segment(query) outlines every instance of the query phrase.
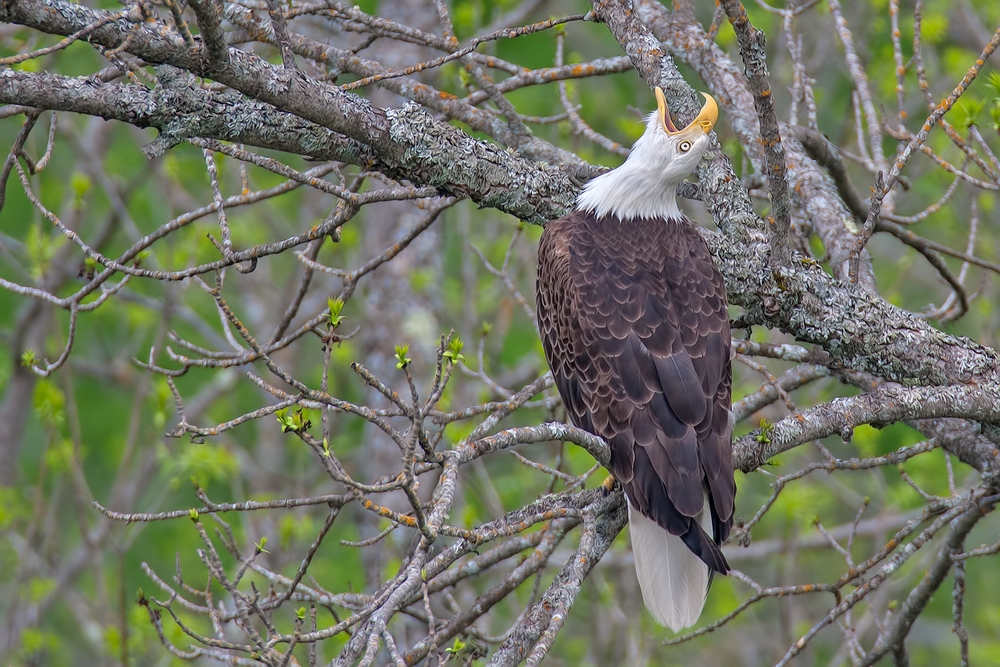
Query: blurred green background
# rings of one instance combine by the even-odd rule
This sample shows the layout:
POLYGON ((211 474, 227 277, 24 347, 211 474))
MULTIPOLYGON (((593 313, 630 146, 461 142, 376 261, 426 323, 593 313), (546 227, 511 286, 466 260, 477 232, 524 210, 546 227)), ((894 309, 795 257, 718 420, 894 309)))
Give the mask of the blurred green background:
MULTIPOLYGON (((133 281, 97 310, 81 315, 72 357, 49 379, 25 378, 24 353, 55 360, 65 343, 69 313, 0 289, 0 397, 24 426, 0 487, 0 646, 8 649, 4 665, 180 664, 161 647, 136 591, 164 599, 143 567, 169 581, 178 567, 190 584, 203 587, 206 573, 195 552, 202 543, 187 519, 130 525, 111 522, 91 506, 91 500, 121 512, 152 512, 199 506, 192 480, 215 501, 261 500, 336 492, 308 449, 269 417, 201 441, 163 437, 178 419, 167 383, 133 363, 134 358, 176 368, 165 352, 169 332, 212 349, 229 349, 212 298, 192 282, 133 281)), ((334 348, 329 392, 349 401, 383 406, 348 367, 352 360, 391 374, 393 345, 410 342, 413 375, 426 393, 439 336, 453 329, 466 340, 467 367, 483 370, 514 391, 546 370, 533 322, 502 282, 488 271, 470 246, 500 267, 513 240, 508 273, 521 293, 533 304, 534 249, 541 229, 462 201, 393 262, 364 279, 343 312, 360 334, 334 348)), ((150 162, 139 149, 156 134, 96 118, 60 114, 50 165, 29 180, 45 205, 110 256, 211 197, 202 150, 185 144, 150 162)), ((624 535, 587 582, 546 664, 770 665, 834 603, 821 595, 763 601, 719 631, 674 648, 658 645, 665 636, 642 608, 624 535)), ((853 553, 863 560, 927 502, 891 467, 856 473, 817 473, 789 486, 754 532, 750 548, 729 547, 733 565, 766 586, 832 581, 846 569, 844 559, 817 537, 816 521, 829 529, 850 524, 866 497, 865 519, 885 522, 855 540, 853 553)), ((95 270, 30 203, 14 173, 8 181, 0 222, 0 278, 69 295, 95 270)), ((924 60, 936 99, 948 93, 979 54, 976 26, 989 32, 1000 20, 1000 2, 929 0, 923 3, 924 60)), ((850 153, 857 152, 851 81, 824 2, 795 20, 817 95, 819 130, 850 153)), ((329 591, 366 591, 392 572, 412 536, 399 529, 375 557, 338 541, 360 539, 384 527, 349 505, 317 554, 310 572, 329 591)), ((466 476, 451 522, 469 528, 531 501, 546 490, 550 479, 504 453, 466 476)), ((627 146, 641 133, 640 114, 654 107, 652 95, 633 72, 567 82, 569 95, 592 128, 627 146)), ((269 336, 297 285, 303 266, 290 252, 261 261, 254 274, 227 274, 226 298, 256 336, 269 336)), ((322 222, 335 202, 317 191, 298 190, 228 212, 235 243, 242 248, 286 238, 322 222)), ((291 576, 327 513, 325 508, 224 515, 243 547, 267 537, 268 566, 291 576)), ((883 234, 869 244, 883 298, 915 313, 947 299, 948 289, 919 255, 883 234)), ((192 423, 213 426, 272 402, 237 370, 195 369, 176 380, 192 423)), ((844 0, 844 8, 874 94, 891 125, 895 115, 895 77, 887 1, 844 0)), ((352 270, 386 247, 417 219, 408 204, 369 205, 345 226, 339 243, 325 242, 317 261, 352 270)), ((961 185, 943 209, 912 228, 918 233, 964 251, 973 202, 980 212, 975 254, 997 261, 997 193, 961 185)), ((966 616, 974 665, 1000 665, 1000 569, 993 558, 968 563, 966 616)), ((958 664, 948 583, 916 625, 909 642, 911 665, 958 664)), ((143 266, 174 270, 218 257, 207 235, 218 227, 210 214, 152 246, 143 266)), ((388 442, 356 417, 337 414, 331 447, 358 477, 372 479, 388 442)), ((972 266, 965 281, 975 296, 970 313, 945 329, 995 347, 999 313, 996 276, 972 266)), ((739 517, 751 517, 770 493, 773 478, 819 457, 805 445, 750 476, 737 473, 739 517)), ((750 20, 768 34, 771 76, 780 118, 786 119, 792 72, 778 16, 750 3, 750 20)), ((840 457, 881 455, 923 438, 905 425, 858 429, 849 445, 835 438, 824 444, 840 457)), ((940 198, 954 177, 920 156, 905 171, 911 187, 899 197, 899 214, 917 213, 940 198)), ((554 30, 480 46, 479 50, 532 69, 553 65, 556 47, 554 30)), ((947 119, 963 133, 973 116, 993 151, 1000 149, 990 110, 998 91, 982 76, 947 119)), ((565 27, 567 63, 622 55, 616 42, 600 24, 572 23, 565 27)), ((450 2, 457 37, 465 43, 518 4, 516 0, 450 2)), ((88 44, 78 43, 56 54, 14 66, 83 76, 107 65, 88 44)), ((312 387, 321 382, 322 354, 320 339, 307 335, 275 358, 312 387)), ((224 194, 275 187, 280 177, 217 155, 224 194)), ((596 163, 614 167, 620 160, 559 124, 531 125, 533 133, 596 163)), ((880 615, 906 595, 924 573, 933 548, 913 559, 871 601, 880 615)), ((521 114, 544 117, 563 113, 555 83, 516 90, 507 96, 521 114)), ((949 495, 944 455, 939 449, 909 461, 904 469, 926 492, 949 495)), ((460 409, 498 396, 473 374, 456 373, 441 409, 460 409)), ((519 448, 527 456, 580 474, 593 464, 583 450, 551 444, 519 448)), ((732 577, 715 579, 702 623, 724 616, 751 592, 732 577)), ((836 626, 822 633, 796 665, 851 664, 836 626)), ((54 38, 4 25, 0 57, 55 43, 54 38)), ((855 390, 825 379, 793 395, 803 408, 855 390)), ((463 97, 468 80, 460 65, 448 64, 430 75, 436 88, 463 97)), ((339 288, 338 279, 317 275, 301 312, 314 315, 339 288)), ((521 608, 513 601, 496 606, 479 629, 498 636, 512 624, 521 608)), ((724 116, 716 129, 740 176, 752 171, 724 116)), ((914 132, 927 112, 913 76, 906 79, 907 125, 914 132)), ((530 19, 588 11, 587 2, 540 2, 530 19)), ((736 363, 734 399, 759 389, 764 377, 736 363)), ((789 414, 780 402, 738 425, 740 434, 789 414)), ((533 424, 561 416, 560 412, 525 408, 504 424, 533 424)), ((906 2, 900 17, 904 58, 912 57, 913 7, 906 2)), ((961 153, 937 130, 927 144, 942 157, 961 165, 961 153)), ((991 516, 970 535, 969 545, 996 542, 998 522, 991 516)), ((45 153, 48 111, 25 145, 31 156, 45 153)), ((10 147, 21 127, 23 115, 0 120, 0 144, 10 147)), ((866 194, 873 177, 860 164, 847 162, 856 190, 866 194)), ((734 34, 726 23, 716 41, 738 63, 734 34)), ((861 637, 872 638, 871 615, 859 608, 854 619, 861 637)), ((475 424, 462 422, 447 427, 445 442, 459 441, 475 424)), ((697 15, 706 27, 712 21, 712 3, 697 3, 697 15)), ((320 655, 332 660, 344 638, 321 644, 320 655)), ((391 6, 371 0, 359 4, 367 13, 390 12, 391 6)), ((270 154, 300 170, 313 165, 295 156, 270 154)), ((754 340, 782 342, 782 334, 756 329, 754 340)), ((165 631, 181 647, 188 642, 169 620, 165 631)), ((708 222, 703 207, 688 203, 690 217, 708 222)), ((975 473, 954 461, 958 484, 975 473)), ((524 605, 532 591, 528 583, 515 596, 524 605)), ((470 595, 487 587, 486 579, 468 585, 470 595)), ((554 557, 543 586, 563 562, 554 557)), ((377 104, 401 104, 383 92, 377 104)), ((775 376, 788 366, 768 364, 775 376)), ((998 69, 995 56, 983 73, 998 69)))

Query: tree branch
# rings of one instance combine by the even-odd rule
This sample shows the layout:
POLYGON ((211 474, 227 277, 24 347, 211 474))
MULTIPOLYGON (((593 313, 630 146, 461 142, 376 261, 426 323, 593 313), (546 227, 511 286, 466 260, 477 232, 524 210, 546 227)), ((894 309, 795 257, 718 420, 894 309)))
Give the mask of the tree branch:
MULTIPOLYGON (((774 274, 769 265, 766 231, 733 173, 726 156, 715 149, 699 168, 703 197, 725 236, 705 234, 726 278, 731 301, 745 309, 747 322, 776 328, 823 347, 845 366, 900 382, 939 384, 966 381, 973 377, 991 380, 998 376, 998 357, 993 350, 947 335, 884 302, 837 282, 819 270, 793 266, 774 274)), ((121 18, 93 31, 91 40, 113 48, 130 37, 129 49, 153 63, 166 61, 204 75, 212 74, 262 100, 280 104, 297 115, 338 131, 371 147, 378 169, 495 208, 536 223, 561 216, 572 205, 578 187, 567 174, 553 167, 539 165, 472 138, 457 129, 438 122, 414 105, 385 112, 350 94, 312 82, 241 51, 231 51, 231 62, 222 73, 149 27, 137 27, 121 18), (282 95, 267 88, 290 76, 292 80, 282 95), (428 146, 447 146, 447 150, 430 150, 428 146)), ((620 0, 596 3, 595 10, 625 47, 641 75, 652 85, 662 85, 681 119, 696 115, 698 100, 650 32, 620 0)), ((58 34, 69 34, 104 17, 104 13, 60 0, 21 0, 5 7, 0 18, 58 34)))
POLYGON ((567 560, 539 602, 534 605, 510 633, 509 638, 496 650, 487 667, 514 667, 533 655, 532 649, 541 644, 540 653, 544 654, 546 633, 550 628, 556 631, 578 595, 583 581, 606 552, 614 539, 627 523, 627 515, 622 493, 607 494, 590 508, 593 519, 593 531, 589 539, 582 539, 579 547, 574 555, 567 560))
POLYGON ((926 388, 922 387, 906 388, 895 385, 885 385, 871 392, 848 398, 840 398, 787 418, 768 428, 737 439, 734 443, 734 464, 745 472, 755 469, 777 454, 809 441, 839 434, 846 441, 850 441, 854 427, 864 424, 880 427, 905 419, 934 419, 946 417, 959 417, 989 423, 1000 423, 1000 387, 993 384, 926 388))
POLYGON ((788 244, 790 222, 789 201, 785 155, 774 107, 766 62, 765 35, 751 24, 742 3, 738 0, 722 0, 722 5, 736 33, 745 67, 745 74, 754 98, 759 123, 765 171, 768 179, 771 210, 770 224, 773 259, 776 265, 787 265, 790 259, 788 244))
MULTIPOLYGON (((225 65, 210 60, 198 49, 190 51, 164 36, 154 25, 136 25, 120 18, 92 31, 89 41, 112 49, 128 41, 129 51, 149 62, 169 64, 198 75, 210 77, 260 101, 275 106, 369 146, 377 157, 376 167, 390 176, 437 187, 453 196, 470 197, 482 206, 497 208, 525 220, 538 223, 557 218, 570 209, 577 188, 570 175, 556 167, 538 165, 530 160, 509 154, 501 148, 473 139, 458 129, 433 119, 427 112, 414 105, 388 111, 375 107, 362 98, 267 62, 252 53, 231 49, 225 65), (427 150, 427 146, 448 146, 444 154, 427 150)), ((108 13, 59 0, 20 0, 0 7, 0 20, 20 24, 53 34, 69 34, 106 18, 108 13)))
POLYGON ((909 594, 899 610, 894 615, 891 623, 881 635, 873 648, 860 663, 860 667, 869 667, 890 651, 897 652, 903 650, 904 642, 910 630, 936 590, 941 584, 953 565, 952 555, 962 552, 965 538, 980 519, 992 510, 997 500, 995 496, 974 505, 954 521, 937 556, 922 580, 909 594))

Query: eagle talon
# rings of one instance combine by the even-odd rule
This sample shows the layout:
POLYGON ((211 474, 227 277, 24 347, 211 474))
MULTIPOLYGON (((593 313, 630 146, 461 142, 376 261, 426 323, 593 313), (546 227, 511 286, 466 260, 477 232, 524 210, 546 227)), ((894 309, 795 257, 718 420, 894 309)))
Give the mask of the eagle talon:
POLYGON ((616 478, 612 475, 609 475, 601 484, 601 488, 605 493, 609 494, 614 492, 617 482, 616 478))

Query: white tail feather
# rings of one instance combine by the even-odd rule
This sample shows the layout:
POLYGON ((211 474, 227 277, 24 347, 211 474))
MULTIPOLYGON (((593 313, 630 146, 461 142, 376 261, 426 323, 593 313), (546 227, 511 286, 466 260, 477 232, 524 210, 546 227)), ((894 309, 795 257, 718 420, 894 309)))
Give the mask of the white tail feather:
MULTIPOLYGON (((679 537, 671 534, 629 505, 629 525, 636 572, 646 607, 658 622, 676 632, 693 625, 697 622, 704 605, 709 583, 709 567, 687 547, 679 537)), ((710 511, 706 496, 706 505, 698 520, 709 535, 713 535, 710 511)))

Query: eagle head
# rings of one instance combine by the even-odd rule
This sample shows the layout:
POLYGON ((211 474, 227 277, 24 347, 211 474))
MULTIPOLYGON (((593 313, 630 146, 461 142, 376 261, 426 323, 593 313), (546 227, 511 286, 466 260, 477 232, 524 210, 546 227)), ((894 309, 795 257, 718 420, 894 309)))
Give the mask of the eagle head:
POLYGON ((645 132, 635 143, 626 161, 618 167, 587 182, 577 202, 578 209, 590 212, 596 216, 615 215, 621 219, 636 218, 676 218, 680 216, 676 201, 676 186, 694 171, 709 145, 711 133, 718 118, 718 106, 710 95, 703 93, 705 102, 697 117, 682 129, 678 130, 671 119, 662 89, 655 88, 658 109, 647 117, 645 132))
POLYGON ((710 95, 703 93, 705 102, 698 116, 682 129, 678 130, 672 121, 662 90, 658 86, 655 90, 658 110, 648 116, 644 133, 634 146, 628 160, 637 160, 652 171, 661 173, 664 184, 677 184, 694 171, 708 146, 711 133, 718 118, 718 105, 710 95))

